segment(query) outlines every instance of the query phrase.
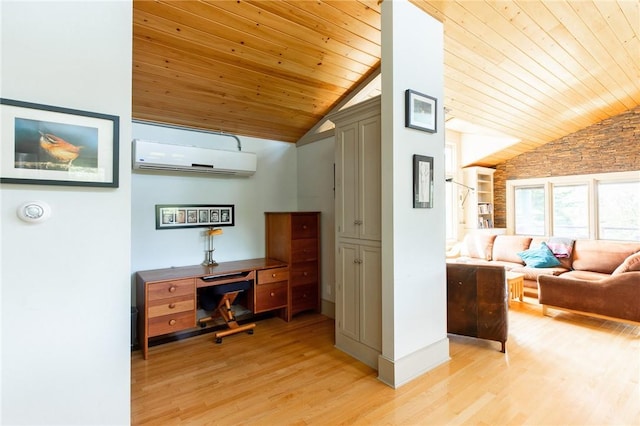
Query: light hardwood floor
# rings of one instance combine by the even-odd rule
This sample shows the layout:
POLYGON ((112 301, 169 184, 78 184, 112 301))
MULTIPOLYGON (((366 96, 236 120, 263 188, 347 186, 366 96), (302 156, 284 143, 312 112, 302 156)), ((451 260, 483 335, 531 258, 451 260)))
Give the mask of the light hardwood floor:
POLYGON ((449 335, 451 360, 396 390, 377 380, 375 371, 333 347, 334 324, 331 319, 315 314, 302 314, 288 324, 275 317, 258 322, 254 335, 242 334, 226 338, 221 346, 214 344, 212 334, 150 348, 150 358, 144 362, 139 351, 132 352, 132 409, 132 425, 349 425, 356 424, 383 425, 439 425, 464 424, 487 425, 640 425, 640 327, 553 311, 554 317, 542 317, 539 305, 515 302, 511 304, 507 355, 499 352, 499 343, 449 335))

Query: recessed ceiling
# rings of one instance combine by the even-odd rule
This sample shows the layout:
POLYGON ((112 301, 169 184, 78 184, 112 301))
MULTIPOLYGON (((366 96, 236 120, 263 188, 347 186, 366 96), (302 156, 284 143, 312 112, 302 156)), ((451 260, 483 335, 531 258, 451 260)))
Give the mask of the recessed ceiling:
MULTIPOLYGON (((380 6, 377 1, 133 1, 133 118, 137 119, 290 142, 298 142, 333 109, 342 104, 378 72, 380 61, 380 6)), ((450 116, 515 137, 521 142, 481 160, 477 164, 492 165, 640 105, 640 14, 638 1, 562 1, 438 1, 412 0, 413 4, 443 22, 445 58, 445 105, 450 116)))

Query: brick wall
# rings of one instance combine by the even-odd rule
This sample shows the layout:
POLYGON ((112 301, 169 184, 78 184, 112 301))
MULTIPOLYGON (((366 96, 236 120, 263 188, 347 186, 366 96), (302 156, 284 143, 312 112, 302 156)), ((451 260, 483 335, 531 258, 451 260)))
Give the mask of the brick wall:
POLYGON ((636 108, 546 144, 532 151, 520 155, 497 166, 494 178, 495 227, 506 227, 506 180, 569 175, 586 174, 640 170, 640 106, 636 108))

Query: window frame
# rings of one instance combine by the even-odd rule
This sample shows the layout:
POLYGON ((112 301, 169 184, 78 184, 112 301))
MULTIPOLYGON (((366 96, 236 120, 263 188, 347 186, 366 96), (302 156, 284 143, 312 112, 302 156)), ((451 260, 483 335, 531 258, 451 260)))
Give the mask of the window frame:
POLYGON ((553 186, 582 185, 587 185, 589 239, 599 239, 598 194, 598 182, 610 183, 615 182, 640 182, 640 171, 629 171, 627 172, 618 172, 550 177, 522 179, 511 179, 506 181, 506 209, 507 213, 506 222, 507 233, 515 235, 515 188, 522 187, 543 186, 545 194, 544 199, 544 237, 553 236, 553 186))

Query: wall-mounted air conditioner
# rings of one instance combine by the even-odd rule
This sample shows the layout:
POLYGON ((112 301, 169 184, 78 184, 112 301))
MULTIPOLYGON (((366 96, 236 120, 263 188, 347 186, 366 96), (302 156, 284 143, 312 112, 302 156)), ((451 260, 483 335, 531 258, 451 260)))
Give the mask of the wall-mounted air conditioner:
POLYGON ((151 170, 208 173, 242 176, 250 176, 256 172, 257 164, 257 154, 241 151, 234 151, 160 143, 135 139, 133 143, 133 168, 141 170, 151 170))

